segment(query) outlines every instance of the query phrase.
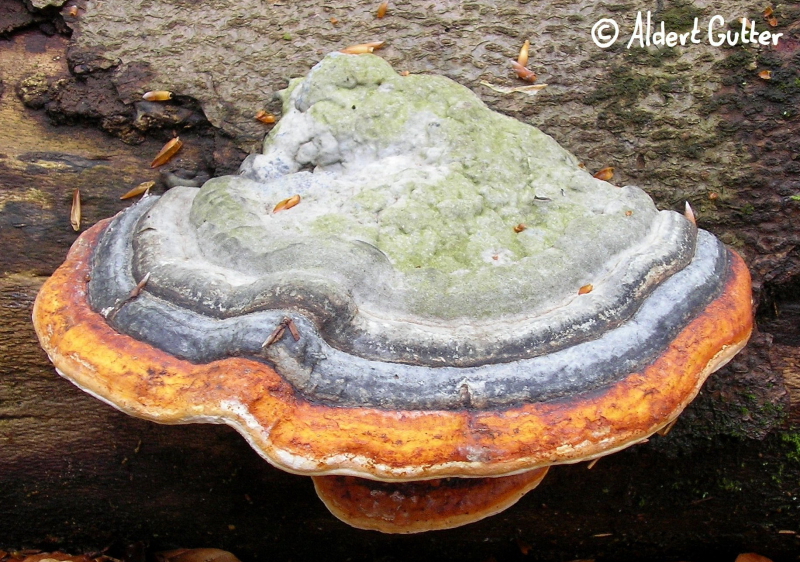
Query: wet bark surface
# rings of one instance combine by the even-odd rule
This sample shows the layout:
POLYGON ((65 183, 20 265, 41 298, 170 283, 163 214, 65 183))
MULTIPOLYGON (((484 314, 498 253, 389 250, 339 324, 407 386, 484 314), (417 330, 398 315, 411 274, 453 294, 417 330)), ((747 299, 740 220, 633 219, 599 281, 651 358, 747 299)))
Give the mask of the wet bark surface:
POLYGON ((733 560, 738 552, 757 551, 776 560, 797 560, 800 549, 800 295, 799 212, 800 5, 786 2, 776 9, 784 39, 777 48, 596 49, 588 31, 599 17, 616 17, 630 33, 636 11, 651 9, 677 29, 715 14, 752 17, 765 27, 761 4, 752 2, 591 4, 557 3, 405 3, 377 21, 377 4, 241 3, 236 9, 210 2, 81 2, 32 10, 15 0, 0 7, 0 238, 0 547, 121 552, 126 544, 142 540, 150 550, 207 546, 229 549, 243 560, 575 560, 733 560), (585 464, 554 468, 539 487, 506 512, 465 528, 407 537, 354 530, 332 518, 315 496, 310 480, 272 469, 231 429, 214 426, 161 426, 127 417, 83 393, 57 375, 38 346, 30 321, 31 304, 43 280, 60 264, 75 237, 69 218, 74 189, 80 189, 86 227, 128 206, 118 197, 142 181, 156 181, 156 192, 167 189, 175 179, 230 173, 269 127, 251 119, 257 109, 278 110, 270 95, 304 72, 327 51, 373 39, 387 39, 386 57, 398 70, 442 73, 476 90, 491 107, 541 127, 593 168, 616 166, 615 183, 641 185, 665 208, 677 209, 690 199, 702 227, 712 231, 745 256, 754 277, 758 330, 748 348, 712 377, 669 435, 600 460, 590 471, 585 464), (531 65, 550 86, 536 98, 502 96, 480 87, 478 80, 518 86, 506 63, 526 37, 534 43, 531 65), (186 144, 163 175, 148 166, 162 145, 177 133, 186 144), (163 88, 176 91, 176 99, 162 106, 142 103, 141 92, 163 88))

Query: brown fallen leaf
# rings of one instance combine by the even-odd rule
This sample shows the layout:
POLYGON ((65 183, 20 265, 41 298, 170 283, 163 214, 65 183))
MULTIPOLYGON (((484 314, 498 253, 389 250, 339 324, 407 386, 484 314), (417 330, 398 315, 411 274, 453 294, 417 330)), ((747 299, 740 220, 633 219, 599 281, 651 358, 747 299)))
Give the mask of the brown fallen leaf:
POLYGON ((262 348, 268 347, 274 343, 282 338, 285 332, 286 327, 282 321, 270 334, 262 344, 262 348))
POLYGON ((373 42, 354 45, 345 48, 340 51, 341 53, 350 54, 362 54, 371 53, 375 50, 381 48, 385 43, 383 40, 378 42, 373 42))
POLYGON ((79 189, 76 189, 73 195, 73 199, 72 204, 70 215, 70 222, 73 229, 76 232, 80 230, 81 224, 82 215, 81 210, 81 204, 80 193, 79 189))
POLYGON ((255 115, 255 119, 263 123, 267 124, 271 124, 276 122, 276 118, 274 115, 263 110, 259 110, 255 115))
POLYGON ((292 208, 293 207, 300 203, 301 199, 300 195, 295 195, 279 202, 273 209, 273 213, 275 213, 292 208))
POLYGON ((778 24, 778 19, 775 17, 773 16, 767 19, 768 24, 772 27, 776 27, 778 24))
POLYGON ((522 67, 526 67, 528 62, 530 41, 526 40, 520 50, 517 61, 522 67))
POLYGON ((513 229, 515 233, 520 233, 526 229, 527 228, 525 224, 519 223, 521 224, 516 225, 513 229))
POLYGON ((614 175, 614 167, 605 167, 600 170, 593 175, 594 178, 604 181, 608 181, 612 179, 614 175))
POLYGON ((528 82, 535 82, 537 78, 537 74, 526 67, 515 60, 511 60, 510 62, 515 72, 519 78, 528 82))
POLYGON ((774 11, 772 7, 768 6, 763 10, 762 14, 764 18, 768 18, 773 15, 774 11))
POLYGON ((691 222, 692 224, 696 226, 697 224, 696 218, 694 213, 693 210, 690 205, 687 200, 687 202, 685 202, 685 208, 684 212, 685 218, 691 222))
POLYGON ((169 91, 163 90, 156 91, 150 91, 143 94, 143 99, 147 101, 166 101, 172 99, 173 94, 169 91))
POLYGON ((158 167, 166 163, 179 151, 183 144, 179 137, 175 137, 165 144, 164 146, 151 163, 151 168, 158 167))
POLYGON ((284 318, 283 323, 289 330, 292 336, 295 341, 300 341, 300 335, 298 330, 293 320, 287 317, 288 318, 284 318))
POLYGON ((579 288, 578 294, 581 295, 590 293, 593 289, 593 285, 592 284, 588 284, 579 288))
POLYGON ((771 80, 771 74, 772 74, 770 70, 761 70, 758 74, 759 77, 764 80, 771 80))
POLYGON ((143 182, 138 185, 130 190, 120 197, 121 200, 132 198, 142 194, 147 194, 151 188, 155 185, 155 181, 146 181, 148 182, 143 182))
POLYGON ((388 8, 388 1, 383 1, 379 6, 377 11, 376 16, 378 19, 382 19, 386 15, 388 8))
POLYGON ((143 289, 147 284, 151 275, 151 272, 148 272, 137 284, 134 288, 130 293, 128 297, 129 299, 133 299, 138 297, 143 289))

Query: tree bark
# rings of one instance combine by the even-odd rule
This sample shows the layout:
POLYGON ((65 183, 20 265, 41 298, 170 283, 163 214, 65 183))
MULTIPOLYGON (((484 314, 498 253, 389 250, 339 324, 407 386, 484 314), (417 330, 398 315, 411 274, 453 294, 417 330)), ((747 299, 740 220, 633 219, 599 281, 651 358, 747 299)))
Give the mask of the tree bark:
POLYGON ((71 40, 27 27, 0 44, 0 404, 0 549, 35 548, 120 553, 126 544, 142 541, 151 549, 211 546, 230 550, 242 559, 329 560, 677 560, 733 560, 738 552, 757 551, 776 560, 794 560, 800 546, 798 522, 800 469, 800 245, 797 163, 800 96, 797 6, 784 7, 778 28, 786 37, 778 48, 598 50, 587 36, 594 20, 616 14, 629 25, 637 9, 652 9, 676 26, 718 12, 760 18, 761 4, 733 1, 708 7, 682 2, 587 7, 570 3, 397 4, 382 21, 374 18, 375 5, 247 4, 236 9, 189 2, 127 2, 126 12, 111 16, 118 2, 79 2, 79 15, 63 17, 77 31, 71 40), (166 180, 148 165, 173 130, 179 130, 186 147, 169 171, 199 175, 231 172, 266 129, 250 117, 260 108, 277 109, 268 97, 291 77, 303 74, 325 51, 376 38, 391 41, 386 57, 398 69, 445 74, 477 90, 479 79, 513 85, 513 78, 502 64, 529 35, 536 39, 532 64, 552 86, 533 101, 479 91, 492 107, 540 126, 594 168, 615 165, 618 184, 639 183, 666 209, 691 199, 701 224, 741 251, 752 268, 758 307, 758 331, 745 351, 712 377, 669 435, 600 460, 590 471, 585 464, 553 468, 543 484, 505 513, 463 528, 414 536, 389 536, 352 529, 334 519, 317 500, 310 480, 271 468, 231 428, 216 426, 162 426, 131 418, 81 392, 57 375, 38 345, 30 320, 32 302, 43 281, 61 262, 76 236, 69 224, 73 191, 81 190, 84 228, 128 206, 118 197, 140 182, 153 180, 162 191, 166 180), (229 27, 216 27, 223 52, 232 34, 241 66, 192 48, 193 40, 224 15, 229 27), (142 90, 162 88, 181 92, 180 111, 166 116, 132 105, 142 90), (187 10, 197 10, 193 28, 178 25, 187 10), (163 34, 172 35, 181 52, 163 48, 163 34), (128 25, 152 25, 157 28, 135 35, 128 25), (763 67, 773 70, 769 82, 754 73, 763 67), (243 35, 248 28, 263 31, 253 39, 243 35))

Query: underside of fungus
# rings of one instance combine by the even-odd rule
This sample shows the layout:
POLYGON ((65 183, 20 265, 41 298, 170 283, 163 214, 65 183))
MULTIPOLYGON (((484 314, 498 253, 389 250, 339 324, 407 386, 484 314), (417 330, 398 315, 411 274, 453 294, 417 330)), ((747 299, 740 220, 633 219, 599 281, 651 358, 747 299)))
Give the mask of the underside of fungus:
POLYGON ((81 388, 129 414, 163 423, 220 422, 235 427, 273 466, 314 477, 318 493, 333 514, 356 527, 403 533, 460 526, 504 510, 540 482, 550 465, 593 459, 636 443, 673 421, 697 393, 704 380, 744 346, 752 327, 750 277, 741 258, 678 213, 657 210, 648 196, 636 187, 616 187, 583 171, 574 157, 537 129, 490 111, 469 90, 437 76, 400 76, 376 56, 334 53, 283 92, 284 114, 265 142, 264 153, 247 158, 238 175, 211 179, 202 188, 176 187, 160 197, 151 196, 85 232, 37 298, 33 319, 42 344, 60 373, 81 388))

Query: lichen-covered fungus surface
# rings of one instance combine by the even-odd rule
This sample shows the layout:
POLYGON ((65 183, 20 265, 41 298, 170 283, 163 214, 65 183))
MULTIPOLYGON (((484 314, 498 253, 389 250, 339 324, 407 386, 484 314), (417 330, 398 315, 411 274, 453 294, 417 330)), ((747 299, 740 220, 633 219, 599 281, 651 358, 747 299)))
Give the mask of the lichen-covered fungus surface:
POLYGON ((233 425, 272 465, 314 478, 318 492, 334 514, 355 526, 391 532, 413 532, 462 525, 505 509, 540 481, 550 465, 594 458, 636 443, 672 421, 693 398, 708 375, 729 360, 748 340, 752 323, 749 273, 740 258, 680 214, 658 210, 644 191, 595 179, 551 138, 535 128, 489 110, 471 91, 441 76, 400 75, 378 56, 333 53, 282 92, 283 117, 265 140, 263 153, 247 157, 238 175, 214 178, 201 187, 175 187, 87 230, 38 297, 33 317, 43 346, 62 376, 127 413, 166 423, 211 422, 233 425))

